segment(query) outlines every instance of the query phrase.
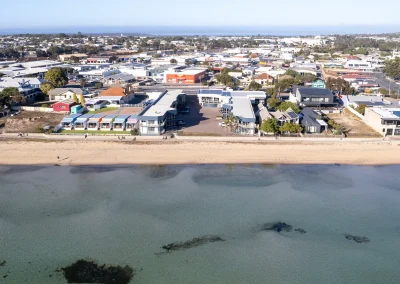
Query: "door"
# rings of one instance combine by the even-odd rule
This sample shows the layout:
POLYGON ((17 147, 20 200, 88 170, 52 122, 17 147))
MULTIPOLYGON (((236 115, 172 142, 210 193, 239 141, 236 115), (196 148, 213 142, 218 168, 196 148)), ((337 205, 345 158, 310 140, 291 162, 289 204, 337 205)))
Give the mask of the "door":
POLYGON ((393 134, 393 129, 387 129, 387 131, 386 135, 388 136, 392 136, 393 134))

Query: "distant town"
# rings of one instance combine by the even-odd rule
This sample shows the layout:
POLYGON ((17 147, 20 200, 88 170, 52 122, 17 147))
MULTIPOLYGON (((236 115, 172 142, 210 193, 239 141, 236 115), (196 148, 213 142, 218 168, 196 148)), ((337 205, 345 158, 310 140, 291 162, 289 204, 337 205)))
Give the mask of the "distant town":
POLYGON ((233 136, 350 137, 400 137, 400 38, 398 34, 367 35, 345 35, 294 37, 251 36, 247 37, 189 36, 158 37, 152 36, 91 36, 80 33, 75 34, 37 35, 0 36, 0 133, 20 135, 31 133, 58 135, 207 136, 233 136))

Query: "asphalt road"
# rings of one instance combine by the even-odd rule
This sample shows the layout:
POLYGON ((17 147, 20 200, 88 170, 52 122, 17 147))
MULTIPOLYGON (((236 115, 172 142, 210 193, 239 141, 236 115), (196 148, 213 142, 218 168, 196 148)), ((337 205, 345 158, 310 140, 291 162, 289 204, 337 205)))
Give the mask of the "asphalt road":
POLYGON ((387 79, 385 77, 383 73, 369 73, 367 74, 374 78, 376 82, 380 85, 380 87, 393 91, 400 92, 400 85, 390 81, 387 79))

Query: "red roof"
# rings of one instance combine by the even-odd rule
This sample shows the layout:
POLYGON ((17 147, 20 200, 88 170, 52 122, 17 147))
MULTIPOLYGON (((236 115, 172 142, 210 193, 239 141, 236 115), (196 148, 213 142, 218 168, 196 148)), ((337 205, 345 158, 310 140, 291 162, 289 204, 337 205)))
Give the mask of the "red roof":
POLYGON ((254 78, 256 79, 260 79, 265 80, 272 79, 272 77, 265 73, 263 73, 254 78))

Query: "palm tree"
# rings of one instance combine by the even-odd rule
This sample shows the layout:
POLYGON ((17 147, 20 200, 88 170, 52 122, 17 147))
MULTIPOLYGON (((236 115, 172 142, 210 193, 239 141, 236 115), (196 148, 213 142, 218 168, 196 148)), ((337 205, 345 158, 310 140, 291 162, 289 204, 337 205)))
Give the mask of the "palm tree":
POLYGON ((238 127, 238 118, 231 113, 229 115, 225 117, 224 121, 226 125, 226 126, 230 128, 231 132, 236 132, 236 130, 238 127))

